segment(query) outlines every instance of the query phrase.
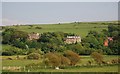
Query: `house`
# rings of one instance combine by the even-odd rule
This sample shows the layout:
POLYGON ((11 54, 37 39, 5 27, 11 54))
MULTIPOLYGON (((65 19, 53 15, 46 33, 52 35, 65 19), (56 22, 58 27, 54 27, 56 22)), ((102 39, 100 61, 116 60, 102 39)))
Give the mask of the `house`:
POLYGON ((68 44, 77 43, 81 42, 81 37, 79 36, 67 36, 64 42, 68 44))
POLYGON ((33 33, 35 32, 28 34, 28 40, 36 40, 40 38, 40 34, 38 33, 33 33))
POLYGON ((113 37, 107 37, 107 38, 104 42, 104 46, 106 46, 107 47, 110 41, 113 41, 113 37))
POLYGON ((108 40, 107 38, 104 42, 104 46, 108 46, 108 40))

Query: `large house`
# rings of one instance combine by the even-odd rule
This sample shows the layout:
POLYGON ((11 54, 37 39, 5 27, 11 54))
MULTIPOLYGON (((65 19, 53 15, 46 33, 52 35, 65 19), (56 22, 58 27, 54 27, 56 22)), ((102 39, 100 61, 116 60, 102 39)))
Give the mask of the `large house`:
POLYGON ((79 36, 67 36, 67 37, 64 42, 68 44, 77 43, 81 42, 81 37, 79 36))
POLYGON ((40 38, 40 34, 38 33, 33 33, 35 32, 28 34, 28 40, 36 40, 40 38))

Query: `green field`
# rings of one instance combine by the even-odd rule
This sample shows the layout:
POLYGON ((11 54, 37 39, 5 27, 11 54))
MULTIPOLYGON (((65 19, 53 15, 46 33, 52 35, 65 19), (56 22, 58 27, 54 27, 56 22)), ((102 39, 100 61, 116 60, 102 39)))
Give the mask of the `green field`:
POLYGON ((9 27, 16 28, 16 29, 28 32, 28 33, 33 32, 41 33, 46 32, 61 32, 70 33, 74 33, 80 35, 81 37, 85 37, 90 30, 95 30, 99 32, 104 29, 107 29, 108 25, 105 25, 101 23, 78 23, 80 24, 76 23, 66 23, 64 24, 52 24, 38 25, 33 25, 32 27, 27 25, 19 26, 7 26, 9 27), (36 29, 36 27, 41 27, 41 29, 36 29))
POLYGON ((56 70, 54 69, 45 69, 33 70, 30 71, 34 72, 118 72, 118 65, 114 65, 112 66, 108 66, 94 67, 81 67, 77 68, 65 69, 56 70))
MULTIPOLYGON (((2 65, 5 66, 24 66, 31 63, 38 63, 42 61, 42 59, 36 60, 27 60, 23 59, 25 56, 24 55, 19 57, 21 58, 20 60, 16 60, 16 57, 18 56, 1 56, 3 60, 2 61, 2 65), (7 58, 13 58, 13 60, 7 60, 7 58)), ((80 65, 86 64, 88 60, 94 60, 89 56, 82 56, 79 58, 81 58, 78 64, 82 64, 80 65)), ((109 61, 113 59, 117 59, 119 57, 116 55, 104 55, 104 57, 105 61, 109 61)))
MULTIPOLYGON (((98 66, 99 65, 95 66, 91 67, 93 66, 85 66, 83 65, 87 64, 88 60, 94 60, 89 56, 81 56, 81 60, 77 63, 77 65, 81 65, 81 67, 77 67, 65 69, 56 70, 54 69, 32 69, 29 71, 36 72, 118 72, 118 65, 112 65, 98 66)), ((32 60, 22 59, 26 56, 20 56, 20 59, 18 60, 16 60, 16 56, 0 56, 1 57, 3 58, 2 62, 2 66, 5 67, 7 67, 12 66, 10 67, 15 66, 19 66, 24 67, 26 65, 34 63, 39 63, 43 60, 42 59, 36 60, 32 60), (9 60, 6 58, 11 58, 14 60, 9 60)), ((116 55, 104 55, 105 62, 106 61, 111 61, 112 59, 116 59, 119 57, 116 55)))

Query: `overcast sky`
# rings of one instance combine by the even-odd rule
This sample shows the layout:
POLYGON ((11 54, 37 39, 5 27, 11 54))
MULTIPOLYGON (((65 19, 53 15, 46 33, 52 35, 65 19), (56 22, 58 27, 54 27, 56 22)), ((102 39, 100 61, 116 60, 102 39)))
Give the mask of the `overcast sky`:
POLYGON ((34 24, 40 23, 38 24, 47 23, 54 23, 69 22, 80 21, 78 22, 85 21, 111 21, 118 20, 118 3, 116 2, 3 2, 2 5, 2 25, 20 24, 31 24, 36 23, 34 24))

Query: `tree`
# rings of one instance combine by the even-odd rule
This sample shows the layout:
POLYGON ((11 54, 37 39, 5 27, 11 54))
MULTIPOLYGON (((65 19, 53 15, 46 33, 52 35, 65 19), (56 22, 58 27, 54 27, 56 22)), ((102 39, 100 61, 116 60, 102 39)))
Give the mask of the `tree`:
POLYGON ((91 35, 89 35, 85 38, 84 38, 82 43, 83 45, 87 43, 89 43, 90 48, 94 48, 97 49, 99 45, 99 43, 95 36, 91 35))
POLYGON ((70 60, 66 57, 62 55, 61 56, 61 66, 66 66, 70 65, 70 60))
POLYGON ((29 48, 41 48, 41 44, 35 40, 30 41, 28 40, 25 42, 26 46, 27 44, 29 48))
POLYGON ((108 46, 112 51, 114 54, 118 54, 118 53, 120 50, 119 51, 120 47, 120 25, 118 24, 111 24, 107 26, 109 27, 108 28, 109 36, 113 38, 113 41, 110 41, 108 46))
POLYGON ((3 34, 2 32, 3 38, 2 43, 5 44, 13 45, 17 47, 25 49, 25 43, 24 43, 27 38, 28 33, 26 32, 21 31, 11 28, 6 28, 4 32, 3 30, 3 34))
POLYGON ((75 43, 77 44, 72 44, 68 45, 70 44, 67 45, 67 49, 71 50, 77 53, 78 54, 80 54, 81 51, 84 47, 79 43, 75 43))
POLYGON ((50 52, 51 53, 46 53, 45 55, 45 59, 47 59, 43 61, 46 63, 47 63, 47 65, 51 66, 55 68, 55 67, 59 67, 61 64, 61 60, 59 56, 54 53, 50 52))
POLYGON ((99 64, 101 64, 103 60, 103 58, 102 54, 101 54, 97 52, 93 52, 92 54, 91 52, 91 57, 99 64))
POLYGON ((64 56, 68 58, 71 62, 71 63, 69 64, 74 65, 80 60, 80 56, 76 53, 72 51, 68 50, 66 52, 65 50, 64 56))
POLYGON ((46 32, 48 33, 43 33, 38 41, 39 42, 41 43, 41 47, 42 51, 46 52, 45 53, 57 51, 58 52, 63 52, 64 49, 65 51, 65 46, 64 41, 65 37, 69 34, 68 33, 58 32, 46 32))

